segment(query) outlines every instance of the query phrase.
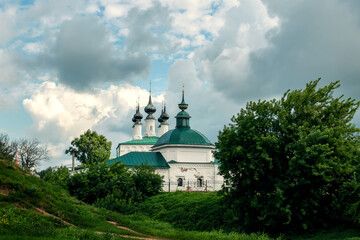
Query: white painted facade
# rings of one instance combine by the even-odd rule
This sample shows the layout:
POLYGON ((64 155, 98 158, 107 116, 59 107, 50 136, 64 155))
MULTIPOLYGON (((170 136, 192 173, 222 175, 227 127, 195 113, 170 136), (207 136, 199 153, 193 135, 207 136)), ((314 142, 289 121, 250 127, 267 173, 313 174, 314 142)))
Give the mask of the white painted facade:
POLYGON ((153 145, 146 145, 148 144, 139 145, 133 144, 135 145, 120 145, 120 146, 117 150, 117 156, 121 156, 126 154, 130 152, 150 152, 153 145))
POLYGON ((160 124, 158 128, 158 137, 160 137, 165 133, 168 131, 168 124, 160 124))
POLYGON ((157 169, 156 172, 164 177, 163 191, 217 191, 221 189, 223 182, 223 177, 217 174, 218 172, 218 165, 209 163, 169 163, 170 167, 167 172, 163 169, 157 169), (179 181, 181 178, 182 184, 179 181))
POLYGON ((154 119, 145 119, 145 136, 150 137, 156 136, 155 125, 156 120, 154 119))
POLYGON ((133 139, 142 139, 142 124, 140 123, 136 124, 134 124, 133 127, 133 139))
POLYGON ((213 151, 215 147, 213 146, 192 145, 176 144, 172 144, 170 145, 165 145, 157 147, 153 147, 151 151, 157 152, 161 152, 167 162, 173 161, 178 162, 188 162, 203 163, 207 163, 214 162, 213 151))
MULTIPOLYGON (((154 144, 140 144, 143 143, 149 143, 144 140, 141 135, 141 120, 142 116, 136 118, 136 122, 133 131, 133 141, 128 142, 118 145, 117 152, 117 157, 133 152, 160 152, 162 156, 154 163, 163 167, 167 164, 170 168, 157 168, 155 172, 163 176, 164 182, 163 191, 216 191, 221 189, 224 181, 223 177, 218 174, 218 164, 215 162, 213 153, 215 148, 204 136, 200 134, 203 140, 202 144, 190 144, 195 138, 190 134, 182 141, 189 144, 180 144, 178 140, 169 142, 168 138, 163 138, 164 143, 160 141, 158 147, 155 142, 159 140, 169 129, 168 125, 166 121, 169 117, 166 112, 166 107, 159 118, 160 125, 158 129, 158 133, 159 139, 152 140, 154 144), (137 142, 137 144, 128 144, 131 143, 137 142), (165 116, 163 122, 162 116, 165 116)), ((182 111, 176 116, 177 120, 177 125, 175 131, 180 131, 189 132, 190 126, 189 123, 190 115, 184 111, 188 106, 184 100, 184 90, 183 92, 182 101, 179 107, 182 111)), ((156 110, 152 103, 150 94, 149 103, 145 110, 149 114, 145 121, 145 132, 144 137, 156 137, 155 124, 155 119, 152 115, 156 110)), ((137 113, 134 117, 139 116, 139 108, 137 108, 137 113)), ((198 143, 198 140, 193 142, 198 143)))

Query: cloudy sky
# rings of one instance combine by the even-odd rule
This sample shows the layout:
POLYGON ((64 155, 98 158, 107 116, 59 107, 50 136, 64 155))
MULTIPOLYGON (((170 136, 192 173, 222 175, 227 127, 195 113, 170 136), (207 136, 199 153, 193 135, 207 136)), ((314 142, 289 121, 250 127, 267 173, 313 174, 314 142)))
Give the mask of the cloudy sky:
MULTIPOLYGON (((321 86, 333 81, 341 80, 340 94, 360 100, 360 0, 330 0, 323 1, 303 0, 142 0, 119 1, 115 0, 0 0, 0 132, 7 134, 13 139, 24 137, 31 138, 36 137, 50 148, 51 159, 39 168, 71 163, 71 157, 63 153, 73 139, 90 128, 106 136, 113 144, 112 157, 118 143, 132 139, 131 120, 138 97, 142 108, 147 104, 150 79, 158 118, 162 101, 166 100, 168 112, 171 117, 170 128, 174 127, 174 117, 178 111, 177 105, 180 101, 182 84, 185 83, 185 93, 191 118, 191 126, 205 134, 212 142, 216 142, 218 131, 250 100, 278 98, 288 89, 304 88, 306 83, 321 77, 321 86)), ((359 126, 360 118, 358 113, 354 122, 359 126)))

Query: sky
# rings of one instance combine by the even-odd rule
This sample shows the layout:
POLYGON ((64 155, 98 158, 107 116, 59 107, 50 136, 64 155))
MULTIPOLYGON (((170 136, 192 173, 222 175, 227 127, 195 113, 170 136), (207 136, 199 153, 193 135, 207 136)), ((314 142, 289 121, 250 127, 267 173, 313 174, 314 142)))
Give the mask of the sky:
MULTIPOLYGON (((0 133, 8 134, 11 139, 26 138, 36 138, 49 148, 50 160, 41 163, 38 169, 71 164, 71 156, 64 153, 72 140, 90 129, 106 136, 112 143, 112 158, 116 155, 115 149, 118 143, 132 139, 132 117, 139 99, 142 115, 148 100, 149 84, 151 80, 153 101, 157 108, 156 117, 160 115, 162 102, 165 101, 170 118, 169 130, 175 127, 174 117, 179 111, 177 105, 181 100, 182 85, 185 84, 185 99, 189 106, 188 111, 191 116, 190 126, 204 134, 214 143, 220 130, 250 101, 265 100, 281 97, 287 89, 304 89, 307 82, 321 78, 321 86, 340 79, 341 86, 335 93, 360 100, 360 1, 350 0, 191 0, 130 0, 126 1, 110 0, 0 0, 0 133)), ((357 113, 353 122, 360 127, 360 114, 357 113)))

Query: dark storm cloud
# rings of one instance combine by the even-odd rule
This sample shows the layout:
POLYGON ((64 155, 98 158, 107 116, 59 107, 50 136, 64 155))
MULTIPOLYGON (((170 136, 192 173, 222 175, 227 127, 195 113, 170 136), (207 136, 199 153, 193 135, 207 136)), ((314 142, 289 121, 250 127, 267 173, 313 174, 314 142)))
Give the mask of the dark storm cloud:
MULTIPOLYGON (((241 36, 255 32, 257 25, 251 25, 254 20, 248 21, 252 17, 243 17, 249 14, 248 7, 252 1, 244 1, 240 7, 231 9, 228 13, 223 29, 219 33, 219 37, 205 49, 197 52, 196 57, 201 64, 205 63, 205 69, 200 65, 200 78, 209 80, 217 89, 230 99, 237 101, 245 101, 269 98, 282 95, 288 89, 304 88, 307 82, 321 77, 323 79, 320 84, 325 85, 332 81, 340 80, 342 86, 339 92, 344 93, 346 97, 354 97, 360 100, 360 69, 359 65, 360 59, 360 1, 342 1, 338 0, 318 1, 302 1, 266 0, 264 2, 268 9, 268 15, 272 18, 279 17, 279 27, 268 30, 264 36, 268 46, 260 47, 252 46, 247 56, 247 48, 241 45, 238 40, 231 40, 235 36, 241 36), (251 24, 248 32, 240 32, 238 22, 251 24), (224 50, 228 51, 226 55, 220 55, 224 50), (241 51, 236 49, 243 49, 245 53, 241 51), (211 73, 206 75, 206 71, 211 73)), ((257 41, 261 36, 258 32, 257 38, 250 39, 249 44, 257 41)), ((256 17, 265 16, 257 12, 256 17)))
POLYGON ((122 56, 118 56, 118 52, 109 41, 109 36, 104 25, 100 23, 96 17, 84 16, 86 17, 77 17, 69 21, 65 21, 61 26, 59 33, 58 33, 55 46, 49 56, 43 58, 55 68, 58 73, 59 81, 77 90, 83 90, 104 82, 129 81, 133 76, 142 77, 146 77, 150 67, 150 61, 149 57, 143 54, 139 54, 123 53, 122 56))
POLYGON ((280 32, 269 39, 272 47, 267 49, 251 53, 250 63, 252 70, 252 74, 248 80, 251 85, 259 89, 258 94, 264 96, 268 94, 282 94, 286 89, 304 88, 306 82, 322 77, 322 85, 327 84, 332 81, 341 80, 342 86, 340 90, 347 97, 351 96, 360 99, 360 70, 359 66, 360 58, 360 24, 358 11, 360 6, 360 2, 354 1, 342 1, 331 0, 327 1, 296 1, 289 3, 289 1, 266 1, 271 15, 278 15, 281 21, 280 32))
POLYGON ((168 48, 167 44, 164 40, 163 34, 167 33, 171 26, 171 20, 168 8, 162 5, 158 2, 154 2, 152 7, 145 10, 141 10, 137 8, 134 8, 129 11, 126 21, 129 29, 129 33, 125 41, 126 47, 128 51, 162 51, 168 48))

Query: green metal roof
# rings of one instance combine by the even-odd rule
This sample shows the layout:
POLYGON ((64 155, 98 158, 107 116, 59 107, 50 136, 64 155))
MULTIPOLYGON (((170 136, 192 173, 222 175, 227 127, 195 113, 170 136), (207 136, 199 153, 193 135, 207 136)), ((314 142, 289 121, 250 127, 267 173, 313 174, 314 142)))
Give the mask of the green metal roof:
POLYGON ((153 166, 157 168, 170 168, 162 154, 159 152, 131 152, 126 154, 108 161, 107 162, 108 165, 112 164, 116 162, 120 161, 125 164, 126 164, 127 167, 133 167, 137 165, 139 166, 143 164, 144 165, 153 166))
POLYGON ((153 137, 144 137, 141 139, 137 139, 129 141, 122 143, 118 144, 121 145, 148 145, 146 144, 150 145, 154 145, 157 141, 158 139, 159 138, 155 136, 153 137))
POLYGON ((176 116, 175 118, 191 118, 191 116, 185 111, 180 111, 176 116))
POLYGON ((177 128, 167 132, 158 139, 154 146, 158 146, 168 144, 178 144, 197 145, 213 145, 203 134, 195 130, 193 130, 189 128, 177 128))

